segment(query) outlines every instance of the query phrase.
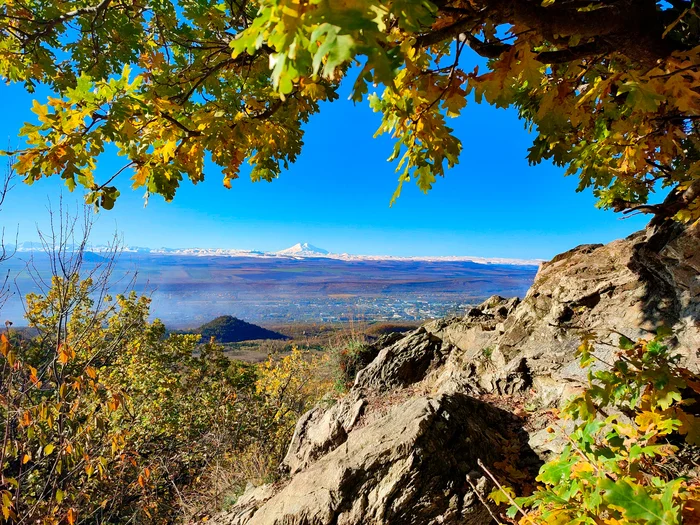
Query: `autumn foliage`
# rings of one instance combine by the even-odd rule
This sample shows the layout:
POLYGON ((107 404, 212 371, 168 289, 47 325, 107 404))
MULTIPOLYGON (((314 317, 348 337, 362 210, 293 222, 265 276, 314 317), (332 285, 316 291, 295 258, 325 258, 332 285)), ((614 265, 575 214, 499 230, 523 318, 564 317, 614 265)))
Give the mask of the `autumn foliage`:
POLYGON ((165 327, 158 321, 148 322, 149 300, 134 294, 107 299, 98 305, 86 292, 92 288, 92 280, 54 278, 48 294, 27 296, 27 320, 41 335, 26 339, 9 330, 0 335, 0 416, 1 522, 54 524, 101 523, 171 523, 186 517, 199 519, 220 508, 250 480, 273 479, 298 417, 321 395, 327 386, 313 377, 315 361, 297 349, 285 357, 273 357, 261 366, 229 361, 215 343, 198 345, 198 335, 165 335, 165 327), (225 472, 229 485, 211 490, 220 473, 225 472))
POLYGON ((700 157, 696 140, 700 111, 700 22, 694 2, 642 0, 432 0, 363 0, 335 2, 324 0, 258 0, 249 2, 64 0, 59 2, 3 0, 0 4, 0 78, 23 83, 30 90, 45 84, 55 93, 46 103, 34 102, 35 121, 22 129, 27 145, 18 152, 16 168, 28 184, 43 177, 59 175, 71 189, 84 186, 88 202, 110 209, 124 184, 119 178, 130 175, 132 186, 172 200, 182 180, 202 181, 206 155, 221 167, 225 187, 241 174, 243 162, 250 162, 252 180, 273 180, 301 153, 304 123, 327 102, 337 99, 341 81, 352 86, 352 100, 366 101, 383 116, 378 133, 390 134, 396 142, 389 160, 396 161, 400 186, 413 178, 424 192, 459 161, 464 146, 454 134, 447 120, 459 116, 470 101, 515 108, 535 135, 527 158, 533 163, 552 161, 580 179, 579 189, 592 188, 603 207, 689 221, 700 217, 700 157), (126 159, 123 167, 103 180, 96 179, 97 159, 111 145, 126 159), (653 198, 661 188, 669 191, 668 198, 653 198))

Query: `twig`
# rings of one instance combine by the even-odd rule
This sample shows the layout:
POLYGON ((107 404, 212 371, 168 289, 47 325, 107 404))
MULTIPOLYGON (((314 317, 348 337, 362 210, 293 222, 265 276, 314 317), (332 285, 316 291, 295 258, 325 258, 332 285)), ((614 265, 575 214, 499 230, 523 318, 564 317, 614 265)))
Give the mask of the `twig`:
POLYGON ((481 495, 478 489, 467 475, 466 479, 469 484, 472 488, 474 493, 487 510, 497 524, 498 525, 503 525, 482 496, 481 495))
POLYGON ((515 502, 515 501, 510 495, 485 466, 481 460, 477 458, 477 463, 479 466, 489 477, 496 485, 499 489, 507 498, 514 507, 529 521, 534 524, 534 522, 527 512, 515 502))

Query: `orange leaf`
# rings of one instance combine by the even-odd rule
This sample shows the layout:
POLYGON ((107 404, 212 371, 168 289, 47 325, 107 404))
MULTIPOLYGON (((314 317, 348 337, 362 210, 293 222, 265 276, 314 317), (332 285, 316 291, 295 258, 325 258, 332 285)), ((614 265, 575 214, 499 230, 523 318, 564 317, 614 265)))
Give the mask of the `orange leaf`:
POLYGON ((30 379, 32 383, 36 384, 39 382, 37 374, 37 369, 31 366, 32 365, 27 365, 30 371, 30 379))
POLYGON ((77 514, 75 510, 71 508, 72 509, 69 509, 66 516, 69 524, 72 525, 76 522, 77 514))
POLYGON ((58 359, 59 363, 64 364, 68 363, 75 355, 75 352, 71 348, 64 344, 60 344, 58 351, 58 359))
POLYGON ((11 347, 10 343, 8 339, 4 333, 0 335, 0 352, 3 356, 7 356, 8 353, 11 347))

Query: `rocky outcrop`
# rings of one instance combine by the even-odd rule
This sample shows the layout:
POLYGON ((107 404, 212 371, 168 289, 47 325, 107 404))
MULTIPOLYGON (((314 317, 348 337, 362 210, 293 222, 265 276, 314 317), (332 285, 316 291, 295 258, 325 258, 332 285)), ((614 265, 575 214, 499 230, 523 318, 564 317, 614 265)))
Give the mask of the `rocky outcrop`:
POLYGON ((315 408, 300 420, 283 466, 290 476, 281 485, 260 487, 246 493, 231 511, 214 519, 216 524, 385 524, 490 523, 490 517, 476 494, 488 485, 478 472, 477 461, 496 462, 517 442, 517 455, 527 469, 537 463, 532 450, 543 456, 560 445, 548 441, 542 425, 530 424, 527 437, 510 412, 492 406, 494 399, 506 400, 514 397, 541 407, 556 405, 586 381, 575 355, 583 331, 596 333, 596 353, 605 360, 623 335, 631 339, 649 336, 662 324, 673 328, 677 338, 672 342, 688 367, 697 370, 700 344, 700 224, 685 230, 676 226, 652 233, 642 232, 607 245, 583 245, 544 263, 524 300, 494 297, 469 311, 464 317, 433 321, 397 340, 387 340, 372 362, 360 372, 350 393, 330 408, 315 408))
POLYGON ((525 298, 514 307, 499 297, 491 300, 505 315, 505 319, 483 305, 475 309, 491 316, 469 314, 463 319, 430 323, 425 327, 428 331, 456 346, 458 350, 449 356, 435 381, 443 390, 512 393, 533 387, 540 404, 551 405, 566 397, 586 380, 586 371, 581 369, 575 356, 583 333, 593 333, 597 341, 596 354, 605 361, 609 360, 622 334, 632 340, 651 336, 661 324, 673 328, 676 340, 671 342, 684 357, 684 365, 694 370, 699 370, 700 326, 700 224, 686 230, 675 228, 654 234, 642 232, 606 245, 584 245, 562 254, 543 264, 525 298))
POLYGON ((393 344, 382 349, 374 360, 365 368, 359 372, 354 385, 355 389, 365 388, 377 391, 388 391, 413 384, 423 379, 430 369, 438 367, 451 352, 452 345, 427 331, 423 326, 393 344))
POLYGON ((233 511, 213 521, 221 525, 266 524, 305 525, 318 524, 339 525, 384 523, 399 524, 457 524, 474 525, 489 522, 488 509, 476 503, 487 485, 478 472, 477 459, 489 465, 501 457, 505 439, 513 424, 513 415, 465 395, 457 393, 411 398, 393 407, 383 415, 361 425, 348 434, 345 441, 298 473, 274 495, 268 490, 258 490, 241 500, 233 511), (465 482, 471 473, 472 485, 465 482), (475 488, 482 491, 478 497, 474 492, 475 488))

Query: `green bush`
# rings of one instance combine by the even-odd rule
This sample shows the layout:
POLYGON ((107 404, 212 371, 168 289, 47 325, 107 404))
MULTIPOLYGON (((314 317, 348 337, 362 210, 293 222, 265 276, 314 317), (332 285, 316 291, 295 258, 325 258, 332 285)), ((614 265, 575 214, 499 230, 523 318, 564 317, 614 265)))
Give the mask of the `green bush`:
POLYGON ((633 342, 623 337, 614 363, 604 363, 593 354, 593 337, 586 337, 579 349, 582 367, 590 367, 588 388, 569 402, 561 412, 561 417, 576 420, 574 430, 569 433, 558 432, 567 443, 562 452, 541 467, 537 480, 540 484, 531 496, 516 498, 511 488, 496 489, 490 496, 495 502, 510 504, 506 517, 522 524, 648 524, 669 525, 683 523, 697 523, 700 515, 700 483, 688 475, 694 461, 685 461, 676 454, 682 446, 690 450, 700 443, 700 420, 695 414, 695 402, 700 392, 700 378, 678 364, 679 360, 663 342, 669 333, 663 329, 655 339, 633 342), (595 362, 603 365, 602 369, 591 369, 595 362))
POLYGON ((335 390, 339 392, 346 392, 353 383, 358 372, 368 364, 374 356, 372 349, 363 339, 355 338, 350 338, 344 340, 340 343, 330 347, 329 351, 331 358, 335 390))

